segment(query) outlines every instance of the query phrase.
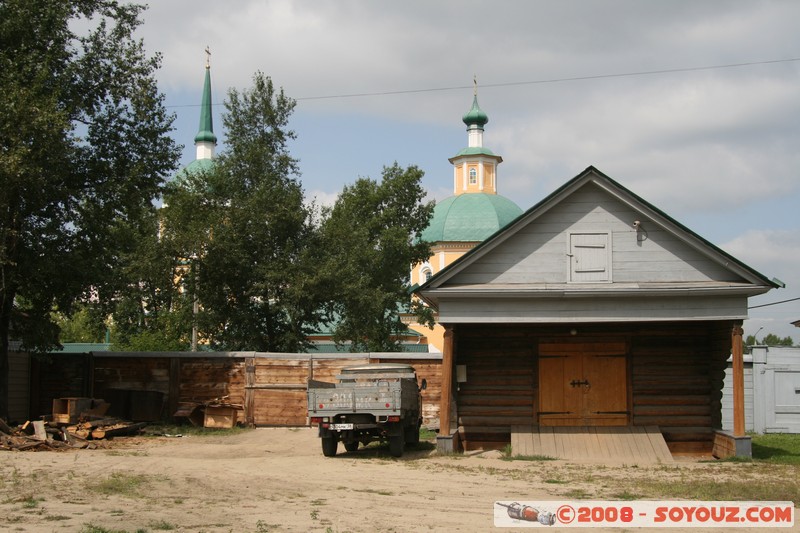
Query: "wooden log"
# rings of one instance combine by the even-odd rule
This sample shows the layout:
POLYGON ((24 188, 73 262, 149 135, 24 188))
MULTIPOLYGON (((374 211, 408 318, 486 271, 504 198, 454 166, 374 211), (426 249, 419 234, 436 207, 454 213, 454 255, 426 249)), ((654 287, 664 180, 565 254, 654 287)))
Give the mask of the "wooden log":
POLYGON ((4 419, 0 418, 0 432, 10 435, 12 434, 12 429, 8 425, 4 419))
POLYGON ((144 428, 147 424, 147 422, 139 422, 137 423, 104 427, 100 427, 92 430, 91 435, 93 439, 99 439, 110 438, 116 436, 131 435, 139 432, 140 429, 144 428))
POLYGON ((47 435, 45 426, 45 422, 41 420, 36 420, 38 421, 33 421, 33 426, 35 431, 34 438, 39 441, 47 441, 47 435))

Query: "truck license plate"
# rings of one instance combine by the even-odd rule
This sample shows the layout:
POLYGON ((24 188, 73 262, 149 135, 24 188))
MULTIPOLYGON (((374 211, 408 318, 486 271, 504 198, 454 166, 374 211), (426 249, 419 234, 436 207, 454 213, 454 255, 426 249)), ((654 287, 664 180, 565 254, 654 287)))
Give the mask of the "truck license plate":
POLYGON ((337 424, 330 424, 329 428, 333 430, 352 430, 353 428, 353 424, 351 423, 341 423, 337 424))

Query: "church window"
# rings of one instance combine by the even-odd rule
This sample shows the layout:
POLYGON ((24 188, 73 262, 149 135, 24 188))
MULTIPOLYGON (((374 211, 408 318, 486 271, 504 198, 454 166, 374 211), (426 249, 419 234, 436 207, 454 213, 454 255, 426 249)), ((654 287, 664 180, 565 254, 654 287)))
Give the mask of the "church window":
POLYGON ((422 270, 421 275, 422 273, 423 282, 427 282, 432 276, 433 275, 431 269, 427 268, 426 268, 422 270))
POLYGON ((477 182, 477 171, 474 167, 469 170, 469 183, 472 184, 476 184, 477 182))

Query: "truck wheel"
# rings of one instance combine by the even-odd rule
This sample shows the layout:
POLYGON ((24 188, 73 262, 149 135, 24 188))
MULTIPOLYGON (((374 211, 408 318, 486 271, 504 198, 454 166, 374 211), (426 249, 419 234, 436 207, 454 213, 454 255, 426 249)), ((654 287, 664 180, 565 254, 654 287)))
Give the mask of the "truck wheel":
POLYGON ((415 445, 419 443, 419 426, 415 425, 407 426, 404 431, 405 431, 405 442, 409 444, 415 445))
POLYGON ((327 457, 331 457, 336 455, 337 451, 338 444, 338 440, 333 436, 327 437, 321 437, 322 449, 323 455, 327 457))
POLYGON ((359 442, 357 441, 351 441, 349 442, 345 442, 344 445, 346 451, 348 452, 352 452, 357 451, 359 446, 359 442))
POLYGON ((402 433, 399 435, 394 435, 389 437, 389 446, 390 454, 394 457, 400 457, 403 455, 403 451, 405 443, 404 435, 402 433))

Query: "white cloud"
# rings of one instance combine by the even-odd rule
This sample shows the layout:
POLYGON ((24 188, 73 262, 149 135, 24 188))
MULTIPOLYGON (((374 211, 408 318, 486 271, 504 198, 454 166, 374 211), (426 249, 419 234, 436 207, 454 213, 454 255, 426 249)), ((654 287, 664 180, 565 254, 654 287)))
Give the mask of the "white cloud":
MULTIPOLYGON (((800 2, 599 0, 591 2, 513 0, 491 3, 475 0, 372 2, 368 0, 321 0, 312 2, 244 0, 229 4, 206 0, 153 2, 140 33, 149 49, 164 53, 164 66, 159 75, 164 91, 193 105, 199 102, 206 45, 211 47, 215 101, 221 102, 227 87, 245 87, 257 69, 264 72, 297 101, 303 117, 297 136, 314 141, 297 144, 306 190, 328 206, 345 184, 396 159, 423 167, 429 195, 440 199, 450 194, 452 176, 446 160, 467 143, 460 116, 470 108, 472 75, 478 75, 480 105, 489 116, 485 144, 505 159, 497 174, 500 192, 526 209, 591 164, 679 220, 704 220, 703 234, 722 235, 730 252, 758 270, 800 287, 792 266, 798 263, 794 209, 800 202, 800 101, 796 96, 800 73, 800 61, 625 77, 600 77, 616 74, 733 64, 798 57, 800 2), (302 99, 329 95, 404 91, 430 88, 425 92, 346 98, 302 99), (548 79, 599 78, 545 83, 548 79), (418 142, 431 130, 430 143, 418 142)), ((186 131, 176 132, 189 154, 197 123, 195 107, 174 109, 191 116, 186 131)))
POLYGON ((762 334, 772 333, 781 337, 791 336, 796 342, 800 340, 800 334, 797 329, 791 326, 791 322, 800 319, 800 301, 791 301, 775 305, 758 306, 791 300, 800 296, 800 231, 800 227, 789 230, 751 230, 720 246, 726 251, 762 273, 769 278, 775 277, 786 284, 786 288, 773 290, 766 294, 749 300, 753 308, 750 312, 750 318, 745 324, 747 334, 754 334, 760 327, 764 328, 762 334))

